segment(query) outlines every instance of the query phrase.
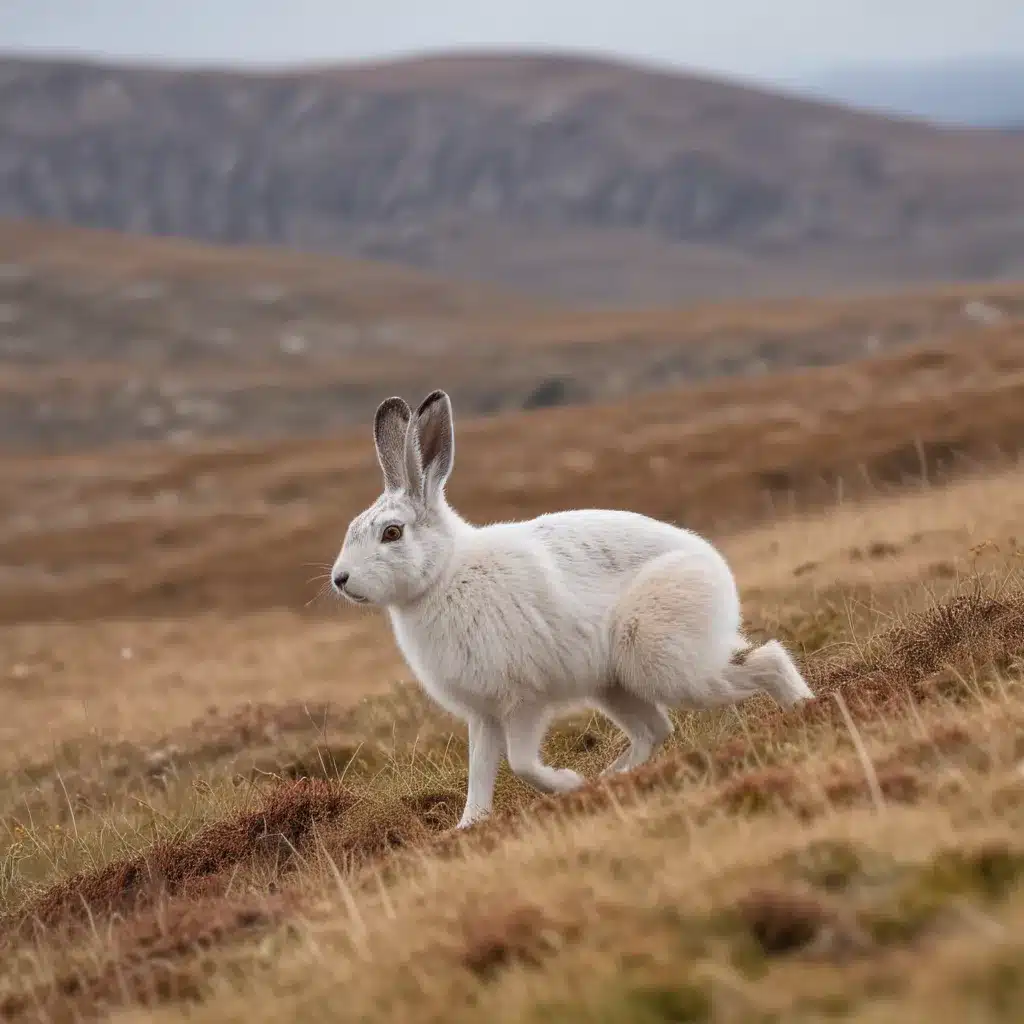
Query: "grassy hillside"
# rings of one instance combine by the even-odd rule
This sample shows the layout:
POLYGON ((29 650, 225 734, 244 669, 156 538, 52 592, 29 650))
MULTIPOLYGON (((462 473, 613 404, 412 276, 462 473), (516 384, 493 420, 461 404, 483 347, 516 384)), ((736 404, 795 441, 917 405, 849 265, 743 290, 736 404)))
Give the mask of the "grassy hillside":
MULTIPOLYGON (((8 666, 0 872, 0 1012, 6 1020, 72 1020, 118 1013, 126 1019, 277 1020, 551 1020, 652 1021, 977 1019, 1013 1021, 1024 981, 1020 931, 1024 789, 1019 738, 1024 712, 1018 660, 1024 649, 1024 594, 1014 540, 1024 488, 1015 472, 763 527, 728 538, 755 632, 781 634, 798 654, 819 699, 786 715, 758 698, 733 711, 678 718, 676 736, 654 765, 564 798, 541 798, 502 772, 498 817, 463 835, 452 835, 465 787, 464 736, 455 724, 426 704, 368 624, 303 624, 283 612, 236 617, 5 627, 8 666)), ((563 722, 547 743, 549 758, 593 776, 622 742, 602 720, 563 722)))
MULTIPOLYGON (((1024 998, 1024 565, 1024 325, 1024 288, 1012 283, 892 294, 602 313, 558 308, 379 264, 240 247, 231 249, 11 222, 0 225, 0 1021, 577 1021, 628 1022, 1013 1021, 1024 998), (557 723, 546 755, 596 781, 566 798, 543 798, 502 770, 494 819, 455 835, 466 786, 465 730, 423 698, 400 659, 383 617, 331 601, 324 584, 347 522, 380 491, 369 426, 376 402, 395 391, 414 401, 439 384, 453 392, 459 438, 450 498, 474 522, 584 505, 628 507, 706 531, 735 565, 751 635, 780 637, 799 659, 817 699, 787 714, 760 698, 712 715, 677 714, 674 738, 649 766, 609 782, 595 779, 623 742, 604 719, 582 715, 557 723)), ((444 66, 427 65, 423 89, 445 86, 444 66)))
MULTIPOLYGON (((334 441, 171 452, 161 448, 5 460, 0 693, 0 1018, 11 1021, 136 1020, 710 1021, 1015 1021, 1024 995, 1024 747, 1024 578, 1020 572, 1024 481, 1012 455, 1021 433, 1018 330, 1009 326, 854 364, 581 407, 463 422, 451 497, 473 519, 519 514, 578 503, 627 505, 705 527, 734 561, 752 634, 781 636, 800 661, 818 699, 786 715, 761 697, 718 714, 678 715, 675 737, 651 766, 562 798, 542 798, 501 770, 496 818, 456 836, 466 780, 464 732, 411 685, 380 616, 323 602, 308 610, 348 519, 377 488, 366 429, 334 441)), ((564 720, 547 741, 547 756, 592 778, 623 742, 601 718, 564 720)))

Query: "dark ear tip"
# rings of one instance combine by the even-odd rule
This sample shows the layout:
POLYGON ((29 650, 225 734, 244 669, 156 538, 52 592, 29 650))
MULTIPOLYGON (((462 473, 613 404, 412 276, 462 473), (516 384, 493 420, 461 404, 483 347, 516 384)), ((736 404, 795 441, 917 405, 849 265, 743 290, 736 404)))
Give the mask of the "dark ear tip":
POLYGON ((385 399, 379 406, 375 415, 375 423, 379 423, 387 416, 398 413, 403 420, 408 421, 411 414, 408 404, 400 397, 395 396, 385 399))
POLYGON ((449 397, 445 391, 439 389, 433 391, 424 398, 417 410, 415 415, 420 416, 426 412, 429 408, 438 403, 445 402, 451 405, 449 397))

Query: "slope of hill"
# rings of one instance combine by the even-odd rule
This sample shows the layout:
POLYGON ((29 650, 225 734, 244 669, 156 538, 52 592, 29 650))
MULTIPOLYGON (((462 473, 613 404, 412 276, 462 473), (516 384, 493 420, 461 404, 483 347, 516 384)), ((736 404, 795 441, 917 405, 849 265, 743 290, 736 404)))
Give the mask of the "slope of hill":
MULTIPOLYGON (((723 533, 781 509, 803 509, 924 479, 933 484, 974 464, 1001 464, 1024 448, 1024 349, 1020 323, 947 337, 845 365, 779 373, 666 390, 620 402, 501 415, 476 421, 459 405, 459 469, 451 485, 453 500, 474 520, 493 521, 573 505, 613 504, 723 533)), ((379 493, 379 474, 368 435, 370 411, 360 425, 331 438, 266 445, 247 441, 195 447, 141 446, 108 453, 97 451, 51 458, 7 456, 0 461, 0 475, 8 483, 0 501, 0 620, 170 614, 199 609, 236 612, 287 605, 299 609, 317 592, 303 566, 330 559, 346 522, 379 493)))
POLYGON ((347 607, 303 613, 328 564, 348 516, 380 487, 366 428, 334 441, 226 450, 148 450, 2 461, 0 497, 0 1018, 9 1024, 96 1020, 265 1024, 345 1019, 463 1024, 820 1022, 1017 1022, 1024 991, 1024 873, 1022 472, 1004 459, 1024 438, 1024 354, 1019 327, 1009 326, 852 365, 691 389, 599 408, 558 409, 460 424, 452 498, 471 517, 509 516, 578 503, 621 504, 706 526, 734 563, 752 636, 779 636, 792 648, 818 699, 786 714, 759 696, 732 710, 675 716, 676 734, 649 765, 622 777, 596 777, 624 747, 621 735, 599 716, 575 715, 552 728, 543 756, 593 781, 578 793, 546 798, 501 769, 494 819, 453 836, 467 784, 465 731, 411 685, 382 616, 347 607), (825 512, 790 516, 824 500, 825 512))
POLYGON ((343 426, 366 423, 386 393, 425 393, 443 382, 467 415, 617 398, 718 376, 757 376, 777 369, 834 364, 953 334, 985 335, 993 326, 1013 324, 1024 314, 1024 288, 1018 285, 989 285, 829 300, 696 305, 678 310, 575 311, 552 308, 386 266, 251 247, 206 247, 193 243, 0 221, 0 448, 34 451, 75 451, 101 444, 148 440, 280 439, 329 433, 343 426))
POLYGON ((0 65, 0 213, 228 242, 268 242, 370 255, 546 294, 609 303, 679 300, 696 296, 798 294, 830 288, 956 278, 992 279, 1021 272, 1024 141, 1007 135, 942 131, 714 82, 579 58, 484 55, 270 75, 145 70, 80 64, 7 60, 0 65))

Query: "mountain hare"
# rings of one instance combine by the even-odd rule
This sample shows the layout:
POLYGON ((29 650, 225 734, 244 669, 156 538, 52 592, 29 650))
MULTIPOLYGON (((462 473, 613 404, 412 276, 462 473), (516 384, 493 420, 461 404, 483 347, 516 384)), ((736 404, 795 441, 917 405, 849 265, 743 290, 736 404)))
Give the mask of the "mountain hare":
POLYGON ((469 724, 469 784, 460 829, 490 814, 497 773, 503 754, 516 775, 542 792, 566 792, 585 782, 576 772, 547 766, 540 760, 540 746, 550 717, 575 705, 588 704, 602 711, 626 733, 631 745, 605 772, 627 771, 645 762, 673 730, 666 707, 705 709, 733 704, 761 690, 786 707, 814 696, 784 648, 777 640, 751 650, 743 635, 736 582, 723 556, 706 540, 689 531, 631 512, 587 509, 545 514, 531 520, 476 527, 463 520, 446 502, 444 488, 454 462, 454 433, 451 403, 444 391, 434 391, 413 414, 404 400, 390 397, 377 408, 374 425, 375 445, 386 488, 375 503, 351 522, 331 573, 335 590, 353 603, 386 607, 399 646, 414 675, 433 699, 469 724))

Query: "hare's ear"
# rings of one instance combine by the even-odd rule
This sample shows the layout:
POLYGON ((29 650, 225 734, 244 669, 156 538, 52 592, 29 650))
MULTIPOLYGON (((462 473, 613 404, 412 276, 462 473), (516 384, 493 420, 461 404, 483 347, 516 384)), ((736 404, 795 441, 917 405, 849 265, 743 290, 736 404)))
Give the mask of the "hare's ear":
POLYGON ((391 397, 382 402, 376 412, 374 422, 374 438, 378 460, 384 476, 385 490, 390 491, 400 490, 406 486, 406 475, 404 453, 405 449, 407 429, 411 416, 410 408, 404 400, 398 397, 391 397))
POLYGON ((439 390, 433 392, 423 400, 410 422, 406 450, 406 460, 409 474, 410 490, 414 488, 417 473, 421 480, 421 493, 425 502, 430 504, 439 498, 453 466, 454 456, 454 432, 452 408, 449 396, 444 392, 439 390))

